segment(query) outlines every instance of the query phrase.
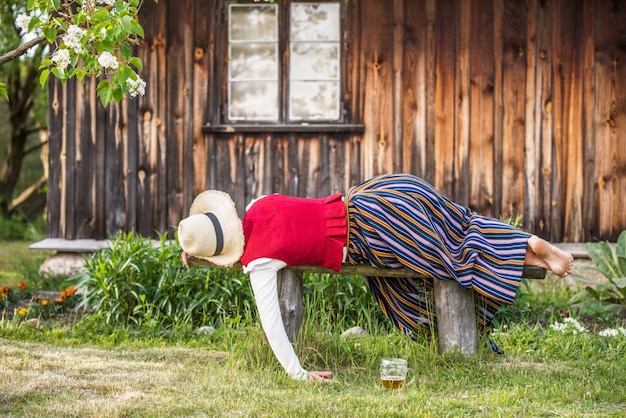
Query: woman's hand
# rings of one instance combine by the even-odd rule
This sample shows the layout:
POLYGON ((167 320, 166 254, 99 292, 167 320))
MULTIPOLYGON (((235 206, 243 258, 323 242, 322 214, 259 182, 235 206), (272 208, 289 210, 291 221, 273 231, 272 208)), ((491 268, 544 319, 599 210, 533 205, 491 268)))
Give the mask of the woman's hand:
POLYGON ((332 372, 328 371, 309 371, 308 373, 309 379, 310 381, 326 383, 333 383, 332 378, 332 372))
POLYGON ((189 267, 188 263, 187 254, 186 252, 182 252, 182 261, 185 266, 186 267, 188 268, 189 267))

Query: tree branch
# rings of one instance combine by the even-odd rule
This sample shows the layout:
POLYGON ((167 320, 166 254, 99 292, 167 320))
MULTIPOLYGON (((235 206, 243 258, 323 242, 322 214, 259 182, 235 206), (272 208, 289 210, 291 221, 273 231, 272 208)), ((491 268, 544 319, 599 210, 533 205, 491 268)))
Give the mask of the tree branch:
POLYGON ((25 150, 24 149, 23 155, 26 155, 31 153, 41 148, 49 142, 47 141, 43 141, 45 142, 40 142, 33 146, 25 150))
POLYGON ((10 61, 24 54, 31 48, 45 41, 46 40, 45 36, 41 35, 19 46, 14 50, 7 53, 1 56, 0 57, 0 65, 10 61))

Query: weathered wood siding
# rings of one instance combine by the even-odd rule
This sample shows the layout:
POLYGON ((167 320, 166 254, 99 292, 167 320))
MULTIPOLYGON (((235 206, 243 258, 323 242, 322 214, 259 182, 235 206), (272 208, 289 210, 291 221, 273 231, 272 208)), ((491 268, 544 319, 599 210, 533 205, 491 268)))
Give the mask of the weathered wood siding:
POLYGON ((342 0, 345 47, 342 52, 343 107, 347 124, 364 126, 363 133, 355 129, 290 129, 284 125, 273 130, 220 129, 224 88, 225 50, 224 1, 182 0, 144 3, 141 16, 147 38, 137 51, 144 63, 143 77, 148 84, 145 96, 103 109, 95 96, 95 82, 50 84, 50 124, 49 237, 69 238, 106 238, 108 233, 133 229, 147 236, 170 228, 186 215, 194 195, 209 187, 231 192, 241 212, 249 199, 272 192, 314 197, 347 190, 351 185, 376 174, 399 172, 414 173, 433 183, 451 198, 486 215, 507 217, 523 213, 526 228, 550 240, 576 242, 603 239, 614 240, 626 226, 626 211, 622 208, 626 193, 626 0, 342 0))

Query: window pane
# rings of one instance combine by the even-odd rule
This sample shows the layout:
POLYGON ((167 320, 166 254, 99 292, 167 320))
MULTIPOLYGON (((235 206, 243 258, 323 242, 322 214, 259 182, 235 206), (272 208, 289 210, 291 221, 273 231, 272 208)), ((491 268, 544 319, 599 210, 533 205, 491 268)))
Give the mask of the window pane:
POLYGON ((275 5, 230 5, 229 36, 229 41, 244 41, 248 40, 255 41, 273 41, 277 40, 277 10, 275 5))
POLYGON ((273 43, 263 44, 247 43, 241 44, 232 44, 230 48, 230 57, 229 64, 231 80, 269 79, 276 80, 278 76, 277 71, 278 66, 277 45, 273 43))
POLYGON ((290 64, 291 73, 289 77, 293 80, 310 80, 331 79, 335 80, 339 78, 339 45, 336 43, 295 43, 291 45, 290 64))
POLYGON ((293 41, 340 41, 340 26, 339 3, 293 3, 291 6, 291 26, 290 39, 293 41))
POLYGON ((290 83, 290 120, 299 120, 303 119, 310 120, 335 120, 339 119, 339 109, 338 105, 339 89, 339 82, 299 81, 294 81, 290 83))
POLYGON ((273 121, 278 119, 278 82, 231 82, 229 88, 230 95, 229 102, 229 118, 235 120, 271 120, 273 121))
POLYGON ((340 10, 339 3, 292 3, 291 8, 289 84, 289 120, 339 120, 340 82, 340 10))
POLYGON ((277 5, 240 5, 234 4, 230 6, 229 25, 228 90, 228 114, 230 120, 265 120, 274 121, 278 120, 278 90, 279 70, 277 5))

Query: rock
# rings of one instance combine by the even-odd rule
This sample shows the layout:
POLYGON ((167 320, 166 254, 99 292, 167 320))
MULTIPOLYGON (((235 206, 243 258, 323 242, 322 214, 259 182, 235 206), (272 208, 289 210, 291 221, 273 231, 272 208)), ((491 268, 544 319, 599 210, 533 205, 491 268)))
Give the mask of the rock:
POLYGON ((37 329, 41 329, 42 326, 39 318, 31 318, 21 323, 22 326, 37 329))
POLYGON ((216 330, 214 327, 210 326, 203 326, 199 328, 198 328, 196 332, 196 334, 201 335, 207 335, 211 336, 215 334, 216 330))
POLYGON ((341 338, 345 338, 353 336, 362 336, 367 335, 367 334, 366 330, 359 326, 355 326, 346 330, 341 334, 341 338))
POLYGON ((44 263, 40 266, 39 273, 44 277, 64 276, 69 277, 79 273, 84 272, 84 256, 82 253, 58 252, 44 261, 44 263))

